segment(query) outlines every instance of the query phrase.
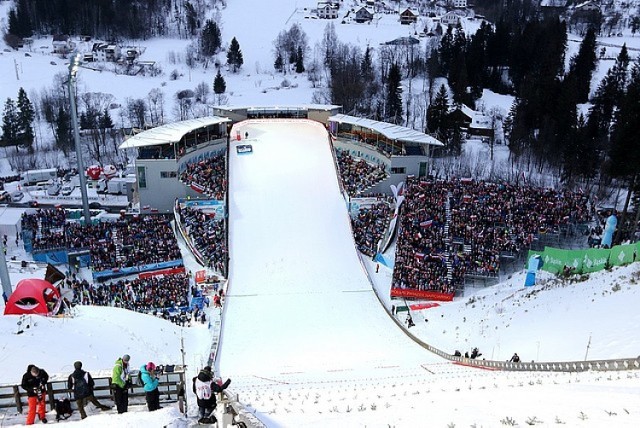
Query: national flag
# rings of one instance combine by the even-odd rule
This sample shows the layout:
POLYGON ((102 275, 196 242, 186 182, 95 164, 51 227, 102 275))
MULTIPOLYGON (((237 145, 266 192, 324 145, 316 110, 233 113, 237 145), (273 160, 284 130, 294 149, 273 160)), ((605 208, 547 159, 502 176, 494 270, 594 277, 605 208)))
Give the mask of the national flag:
POLYGON ((204 193, 205 189, 204 187, 196 183, 191 182, 190 187, 194 190, 199 193, 204 193))
POLYGON ((428 220, 420 223, 420 227, 427 228, 427 227, 431 227, 433 223, 433 220, 428 220))

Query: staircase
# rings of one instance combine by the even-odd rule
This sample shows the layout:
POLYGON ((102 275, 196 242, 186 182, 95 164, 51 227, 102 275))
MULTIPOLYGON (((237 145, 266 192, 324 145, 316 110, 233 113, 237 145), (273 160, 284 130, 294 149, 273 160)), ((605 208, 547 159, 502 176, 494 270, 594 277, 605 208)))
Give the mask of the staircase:
POLYGON ((126 258, 123 251, 123 240, 118 229, 119 228, 114 228, 113 236, 113 240, 115 247, 115 259, 118 265, 122 265, 126 258))

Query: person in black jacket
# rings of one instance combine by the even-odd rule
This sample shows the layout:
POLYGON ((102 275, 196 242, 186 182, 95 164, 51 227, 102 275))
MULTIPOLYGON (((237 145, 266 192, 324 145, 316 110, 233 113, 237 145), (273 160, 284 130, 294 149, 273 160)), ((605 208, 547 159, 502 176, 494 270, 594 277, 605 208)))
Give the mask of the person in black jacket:
POLYGON ((26 425, 34 425, 36 413, 37 413, 42 423, 47 423, 45 406, 46 402, 46 386, 49 376, 44 369, 39 369, 36 365, 30 364, 22 378, 21 387, 27 392, 28 400, 28 411, 26 425))
POLYGON ((93 389, 96 384, 90 374, 82 369, 82 362, 77 360, 74 364, 75 371, 68 377, 68 389, 73 391, 75 400, 82 420, 86 418, 85 406, 90 402, 101 410, 110 410, 111 407, 102 404, 95 398, 93 389))
POLYGON ((207 366, 198 374, 198 376, 193 378, 193 391, 197 397, 197 404, 199 408, 200 423, 216 423, 217 420, 213 414, 217 404, 215 393, 220 393, 230 385, 231 381, 229 378, 225 383, 221 385, 214 381, 211 366, 207 366))

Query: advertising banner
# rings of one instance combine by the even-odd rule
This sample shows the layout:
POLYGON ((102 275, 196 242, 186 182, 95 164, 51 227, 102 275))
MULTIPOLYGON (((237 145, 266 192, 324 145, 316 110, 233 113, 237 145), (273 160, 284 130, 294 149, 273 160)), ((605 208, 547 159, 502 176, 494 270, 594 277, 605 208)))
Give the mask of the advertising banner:
POLYGON ((204 270, 200 270, 195 272, 195 282, 197 283, 201 283, 205 281, 206 277, 206 271, 204 270))
POLYGON ((567 263, 567 250, 556 249, 551 247, 545 247, 543 255, 543 259, 544 263, 542 269, 548 272, 556 274, 562 272, 563 268, 567 263))
POLYGON ((632 244, 626 245, 618 245, 613 247, 610 251, 609 259, 609 263, 614 266, 619 266, 629 264, 634 261, 634 252, 636 245, 632 244))
POLYGON ((583 267, 582 271, 586 273, 598 271, 604 269, 608 261, 611 250, 607 249, 597 249, 593 248, 586 251, 585 256, 583 260, 583 267))
POLYGON ((582 273, 583 271, 582 269, 584 258, 586 254, 586 250, 568 250, 567 252, 566 265, 573 268, 572 273, 582 273))
POLYGON ((453 301, 454 293, 443 293, 434 291, 426 290, 409 289, 391 288, 391 297, 396 297, 415 298, 431 300, 438 301, 453 301))

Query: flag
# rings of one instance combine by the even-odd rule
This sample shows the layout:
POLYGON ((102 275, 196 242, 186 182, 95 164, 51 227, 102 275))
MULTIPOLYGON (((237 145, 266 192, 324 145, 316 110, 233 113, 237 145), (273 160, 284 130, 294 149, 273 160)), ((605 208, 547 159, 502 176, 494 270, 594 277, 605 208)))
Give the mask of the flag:
POLYGON ((196 183, 191 182, 190 187, 194 190, 199 193, 203 193, 205 189, 204 187, 196 183))
POLYGON ((433 220, 427 220, 429 221, 424 221, 420 223, 420 227, 427 228, 432 226, 433 220))

